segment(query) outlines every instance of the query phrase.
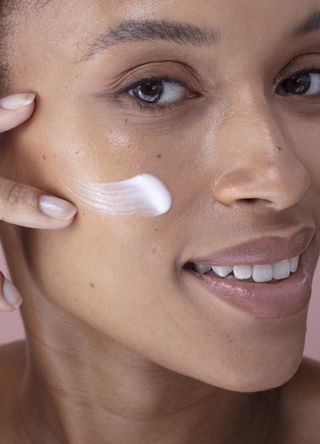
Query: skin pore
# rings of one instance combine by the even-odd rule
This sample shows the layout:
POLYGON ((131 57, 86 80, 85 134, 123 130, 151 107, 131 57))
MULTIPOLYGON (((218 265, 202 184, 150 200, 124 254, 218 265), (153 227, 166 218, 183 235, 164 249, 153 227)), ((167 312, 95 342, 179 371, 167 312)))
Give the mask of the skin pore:
MULTIPOLYGON (((277 319, 256 319, 233 309, 188 280, 183 265, 191 256, 204 256, 234 244, 270 234, 289 236, 302 225, 315 226, 319 220, 320 165, 319 144, 320 97, 276 94, 275 87, 295 73, 320 64, 320 33, 291 39, 287 30, 304 21, 319 3, 281 0, 268 2, 223 0, 178 2, 81 0, 53 0, 44 7, 15 13, 10 55, 14 76, 8 95, 23 90, 37 93, 37 107, 33 118, 17 129, 2 135, 1 175, 38 187, 75 204, 79 210, 74 223, 62 231, 36 230, 1 224, 1 237, 13 281, 25 297, 21 310, 27 334, 26 350, 17 364, 18 384, 10 399, 11 405, 6 423, 19 443, 138 443, 179 444, 266 443, 281 425, 281 385, 288 383, 301 363, 306 332, 307 308, 292 317, 277 319), (145 172, 160 178, 173 195, 172 209, 159 217, 149 218, 142 215, 105 215, 89 207, 73 195, 60 180, 71 175, 81 182, 118 182, 145 172), (95 55, 87 55, 98 36, 125 20, 139 19, 164 19, 212 30, 204 42, 196 32, 197 44, 150 39, 116 44, 113 38, 105 51, 95 44, 95 55), (165 110, 140 108, 137 101, 122 89, 148 76, 170 77, 184 83, 191 95, 165 110)), ((319 249, 317 236, 310 258, 316 267, 319 249)))

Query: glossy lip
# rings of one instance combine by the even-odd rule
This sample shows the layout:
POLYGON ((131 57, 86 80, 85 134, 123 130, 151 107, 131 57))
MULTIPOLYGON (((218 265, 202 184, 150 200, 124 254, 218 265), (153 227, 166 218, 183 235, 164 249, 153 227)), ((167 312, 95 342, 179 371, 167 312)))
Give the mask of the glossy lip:
POLYGON ((316 231, 315 227, 304 227, 288 238, 280 236, 269 236, 252 240, 238 245, 221 250, 207 257, 195 258, 188 259, 188 262, 213 266, 249 265, 272 264, 279 262, 283 260, 292 258, 301 254, 305 251, 312 240, 316 231))
MULTIPOLYGON (((186 276, 191 277, 193 282, 198 282, 206 289, 205 302, 210 304, 210 297, 209 293, 230 305, 234 308, 258 318, 282 318, 294 315, 304 309, 310 301, 312 290, 312 276, 314 272, 316 259, 313 241, 312 245, 301 255, 298 268, 296 272, 291 274, 287 279, 280 280, 275 283, 254 283, 228 279, 208 274, 202 274, 193 270, 186 271, 186 276)), ((193 299, 195 296, 197 301, 203 302, 201 293, 192 291, 193 299)))

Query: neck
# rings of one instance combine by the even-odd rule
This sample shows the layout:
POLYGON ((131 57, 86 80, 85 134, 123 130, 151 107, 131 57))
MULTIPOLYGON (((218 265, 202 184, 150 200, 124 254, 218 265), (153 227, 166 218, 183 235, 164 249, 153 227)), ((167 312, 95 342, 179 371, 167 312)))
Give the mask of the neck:
POLYGON ((99 334, 75 319, 71 319, 57 307, 46 301, 40 309, 36 310, 29 299, 23 314, 27 337, 27 361, 17 406, 18 427, 24 437, 23 442, 37 442, 79 444, 90 442, 105 442, 106 438, 113 443, 151 442, 165 444, 179 443, 184 444, 207 444, 209 439, 214 444, 229 442, 247 442, 254 430, 258 430, 258 441, 262 442, 263 427, 271 431, 276 398, 274 390, 246 394, 224 390, 158 366, 119 343, 99 334))

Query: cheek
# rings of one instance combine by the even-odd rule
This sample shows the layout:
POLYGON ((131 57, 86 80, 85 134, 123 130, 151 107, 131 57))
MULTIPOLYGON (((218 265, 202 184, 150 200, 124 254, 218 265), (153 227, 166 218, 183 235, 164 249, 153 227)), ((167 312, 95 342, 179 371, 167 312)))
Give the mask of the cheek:
POLYGON ((50 300, 67 314, 80 320, 95 330, 113 337, 120 335, 127 342, 144 328, 144 335, 148 334, 153 325, 158 324, 159 334, 166 324, 164 306, 168 307, 181 297, 174 273, 176 246, 164 245, 162 228, 155 218, 151 221, 139 220, 132 222, 122 219, 110 219, 81 211, 77 220, 69 227, 63 230, 55 231, 31 230, 25 237, 24 245, 28 254, 28 266, 34 282, 44 299, 50 300))
MULTIPOLYGON (((62 230, 31 230, 25 237, 25 246, 30 258, 30 266, 36 274, 44 295, 49 290, 48 296, 53 299, 58 298, 60 294, 71 294, 76 287, 77 298, 82 292, 86 301, 88 289, 94 288, 97 293, 101 292, 105 293, 106 298, 112 298, 116 295, 134 291, 137 295, 149 287, 151 276, 165 276, 165 283, 172 272, 176 258, 176 245, 172 244, 173 236, 169 236, 172 248, 168 248, 169 242, 164 242, 165 230, 165 224, 157 222, 157 218, 150 219, 138 217, 134 220, 126 218, 112 218, 98 215, 93 212, 81 209, 74 222, 68 227, 62 230), (57 291, 59 284, 61 292, 57 291)), ((156 284, 153 279, 152 285, 156 284)))
POLYGON ((315 202, 316 197, 320 195, 320 177, 319 173, 320 167, 320 125, 313 120, 302 119, 297 117, 295 119, 284 116, 285 123, 288 133, 288 145, 290 150, 293 150, 310 177, 310 185, 308 189, 301 200, 300 205, 304 207, 306 214, 312 207, 316 220, 320 222, 320 207, 315 202))
POLYGON ((319 173, 320 163, 320 146, 319 142, 320 138, 320 125, 314 118, 312 119, 303 118, 296 114, 292 115, 293 114, 280 113, 278 112, 276 116, 277 121, 282 129, 287 142, 288 149, 290 149, 298 158, 310 176, 312 184, 311 184, 318 196, 320 192, 320 177, 319 173))
MULTIPOLYGON (((94 118, 88 119, 88 112, 83 105, 74 108, 70 117, 70 107, 60 106, 49 116, 40 109, 33 123, 16 137, 13 144, 15 148, 10 155, 10 161, 15 164, 20 179, 48 192, 71 201, 79 208, 87 208, 80 199, 76 198, 59 178, 64 178, 71 175, 83 184, 92 182, 101 183, 117 182, 130 179, 141 173, 149 173, 159 178, 172 194, 175 214, 180 214, 192 205, 212 174, 212 169, 216 160, 213 148, 214 131, 211 118, 210 129, 193 118, 183 124, 173 126, 172 121, 168 117, 155 120, 151 118, 126 116, 125 112, 110 114, 106 107, 101 108, 101 112, 95 111, 94 118)), ((51 102, 47 105, 52 108, 51 102)))

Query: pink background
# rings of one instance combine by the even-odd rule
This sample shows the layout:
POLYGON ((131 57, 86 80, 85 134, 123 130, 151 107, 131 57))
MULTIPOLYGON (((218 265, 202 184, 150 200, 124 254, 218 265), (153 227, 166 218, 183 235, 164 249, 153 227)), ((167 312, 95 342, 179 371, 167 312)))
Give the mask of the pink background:
MULTIPOLYGON (((319 260, 313 281, 311 301, 309 307, 306 338, 306 342, 304 352, 304 356, 312 358, 320 362, 320 345, 319 341, 320 337, 320 264, 319 260)), ((0 314, 0 344, 24 338, 24 329, 19 309, 13 312, 0 314)), ((10 276, 4 262, 2 249, 0 243, 0 268, 8 278, 10 276)))

